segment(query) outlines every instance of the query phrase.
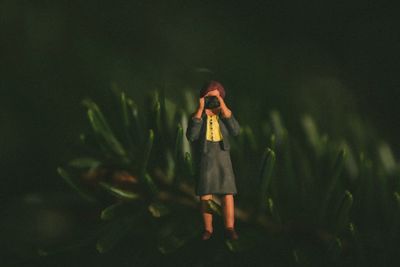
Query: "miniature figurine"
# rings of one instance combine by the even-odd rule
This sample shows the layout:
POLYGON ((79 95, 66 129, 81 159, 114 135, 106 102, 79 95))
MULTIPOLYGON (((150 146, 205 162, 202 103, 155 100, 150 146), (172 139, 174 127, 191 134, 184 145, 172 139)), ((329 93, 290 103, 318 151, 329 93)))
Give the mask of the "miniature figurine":
POLYGON ((240 133, 240 127, 232 112, 227 106, 224 100, 225 96, 225 91, 223 86, 217 81, 209 81, 200 91, 199 104, 197 109, 190 119, 186 133, 187 139, 191 142, 197 142, 198 152, 200 156, 198 174, 195 187, 196 195, 200 197, 200 208, 204 223, 204 231, 202 237, 203 240, 208 240, 212 235, 213 230, 212 219, 212 215, 208 210, 207 205, 207 201, 211 199, 213 195, 223 195, 223 209, 225 229, 225 236, 232 240, 237 239, 238 235, 235 230, 234 225, 234 200, 233 196, 237 194, 234 171, 233 170, 230 155, 230 150, 229 135, 236 136, 240 133))

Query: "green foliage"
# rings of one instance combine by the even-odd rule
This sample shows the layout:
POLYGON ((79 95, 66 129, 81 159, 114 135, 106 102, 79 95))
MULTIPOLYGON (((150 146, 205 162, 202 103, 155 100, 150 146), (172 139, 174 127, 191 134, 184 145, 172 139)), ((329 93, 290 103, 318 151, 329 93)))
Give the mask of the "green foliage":
POLYGON ((79 181, 75 181, 67 172, 66 170, 60 167, 58 167, 57 170, 58 173, 70 187, 76 191, 80 196, 89 202, 95 202, 95 200, 79 183, 79 181))
POLYGON ((118 202, 116 203, 111 205, 103 210, 102 209, 101 215, 101 219, 104 220, 110 220, 116 217, 117 214, 120 214, 122 209, 125 205, 125 203, 123 202, 118 202))
POLYGON ((267 148, 264 153, 261 165, 260 177, 259 196, 259 201, 260 209, 259 207, 260 212, 264 212, 265 200, 266 198, 267 200, 267 191, 271 181, 272 176, 273 166, 275 162, 275 153, 269 148, 267 148))
POLYGON ((167 206, 162 203, 158 202, 153 202, 155 203, 150 204, 148 208, 150 212, 154 217, 159 218, 166 215, 170 212, 170 210, 167 206))
POLYGON ((220 216, 222 216, 223 213, 222 210, 221 206, 213 200, 207 200, 207 203, 209 210, 216 214, 220 216))
POLYGON ((107 252, 108 251, 112 249, 119 241, 125 237, 129 230, 131 226, 133 218, 128 216, 123 218, 118 218, 110 224, 108 226, 104 233, 103 233, 97 241, 96 246, 97 251, 101 253, 107 252))
POLYGON ((346 191, 341 202, 339 207, 336 213, 335 226, 334 234, 335 233, 337 233, 342 229, 348 224, 349 216, 350 211, 353 203, 353 199, 352 194, 348 191, 346 191))
MULTIPOLYGON (((278 111, 272 111, 267 119, 254 125, 240 122, 240 112, 233 109, 242 127, 241 135, 232 141, 231 151, 240 197, 236 198, 236 223, 240 237, 237 241, 225 240, 223 250, 215 243, 209 243, 216 257, 233 252, 237 260, 232 265, 243 266, 242 258, 260 262, 275 261, 275 266, 299 265, 304 266, 364 266, 370 263, 371 253, 376 247, 382 248, 380 256, 372 261, 378 265, 385 262, 387 258, 397 259, 398 250, 389 248, 399 243, 400 209, 400 196, 399 167, 387 143, 375 143, 373 138, 360 138, 363 125, 359 123, 349 128, 347 138, 336 140, 321 131, 311 116, 305 115, 300 118, 301 130, 289 131, 284 124, 284 120, 278 111), (386 228, 392 231, 382 231, 386 228)), ((194 194, 194 184, 196 180, 196 155, 185 139, 185 131, 189 114, 194 106, 194 97, 188 92, 183 95, 187 101, 185 109, 178 109, 176 104, 161 92, 152 92, 144 110, 140 110, 125 92, 113 85, 120 120, 113 129, 96 103, 88 99, 83 101, 92 131, 82 135, 84 143, 98 148, 100 153, 82 156, 69 162, 68 167, 79 173, 93 174, 92 187, 84 187, 84 180, 72 179, 64 168, 59 167, 58 171, 65 181, 86 200, 97 203, 102 211, 100 215, 105 229, 98 233, 96 247, 99 252, 109 251, 120 242, 130 242, 136 245, 142 237, 148 241, 141 245, 150 262, 167 254, 172 263, 179 260, 178 251, 185 251, 184 257, 190 258, 199 253, 199 243, 202 227, 199 212, 199 200, 194 194), (131 176, 119 179, 113 173, 120 170, 128 172, 131 176), (102 168, 107 169, 107 175, 94 175, 102 168)), ((208 200, 208 207, 214 214, 223 215, 221 207, 215 200, 208 200)), ((215 216, 216 224, 221 222, 222 216, 215 216)), ((351 116, 351 122, 357 120, 351 116)))
POLYGON ((121 159, 124 163, 129 161, 127 157, 127 153, 121 144, 115 136, 108 123, 104 116, 98 107, 96 103, 88 99, 86 99, 81 103, 87 107, 87 114, 91 125, 95 135, 98 140, 99 145, 100 145, 104 152, 110 156, 116 156, 121 159))
POLYGON ((138 194, 121 189, 111 185, 105 182, 99 182, 99 185, 107 191, 119 198, 127 200, 131 200, 136 199, 140 197, 138 194))

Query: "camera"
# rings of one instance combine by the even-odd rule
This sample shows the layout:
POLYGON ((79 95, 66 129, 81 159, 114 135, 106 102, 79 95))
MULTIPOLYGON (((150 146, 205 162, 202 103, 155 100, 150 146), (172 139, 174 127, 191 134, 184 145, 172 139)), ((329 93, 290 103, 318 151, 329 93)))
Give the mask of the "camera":
POLYGON ((204 98, 205 102, 205 108, 207 109, 211 109, 218 108, 220 105, 220 103, 217 97, 215 96, 207 96, 204 98))

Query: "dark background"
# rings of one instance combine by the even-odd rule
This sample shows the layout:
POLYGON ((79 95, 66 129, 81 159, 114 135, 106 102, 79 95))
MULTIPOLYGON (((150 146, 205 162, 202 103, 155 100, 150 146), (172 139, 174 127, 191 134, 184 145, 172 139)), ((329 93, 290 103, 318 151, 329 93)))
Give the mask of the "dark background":
POLYGON ((106 107, 110 100, 110 83, 115 82, 140 103, 144 98, 146 91, 163 88, 170 97, 179 101, 180 92, 184 89, 197 90, 206 78, 214 78, 225 84, 232 107, 244 111, 237 116, 244 120, 266 116, 271 109, 279 109, 289 124, 297 121, 300 113, 311 112, 324 130, 338 137, 341 133, 341 121, 349 114, 356 113, 372 124, 381 137, 390 143, 397 156, 399 147, 397 141, 400 131, 398 102, 400 91, 399 17, 394 6, 381 1, 302 1, 156 1, 26 1, 4 0, 0 2, 1 62, 0 97, 1 112, 0 151, 1 177, 0 197, 4 200, 35 192, 70 191, 56 172, 56 167, 74 156, 79 135, 86 125, 85 111, 80 102, 85 97, 91 97, 106 107))

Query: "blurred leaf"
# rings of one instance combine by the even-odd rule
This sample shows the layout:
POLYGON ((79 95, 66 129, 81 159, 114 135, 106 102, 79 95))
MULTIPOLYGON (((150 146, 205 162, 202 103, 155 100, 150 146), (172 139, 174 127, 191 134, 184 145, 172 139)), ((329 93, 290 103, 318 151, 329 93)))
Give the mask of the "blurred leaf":
POLYGON ((185 244, 191 239, 198 235, 201 228, 197 219, 196 220, 191 216, 186 216, 189 214, 179 214, 173 217, 168 217, 171 219, 166 223, 164 224, 160 230, 161 237, 158 241, 158 250, 164 254, 168 254, 174 252, 185 244))
POLYGON ((207 199, 207 204, 209 209, 214 213, 220 216, 222 216, 223 212, 222 213, 222 208, 218 203, 211 199, 209 199, 208 201, 207 199))
POLYGON ((179 168, 178 164, 176 164, 177 162, 174 157, 171 151, 169 150, 168 149, 165 153, 166 163, 166 168, 165 173, 166 171, 166 176, 164 180, 169 184, 173 182, 173 179, 178 177, 178 173, 176 172, 179 172, 178 168, 179 168))
POLYGON ((172 165, 173 164, 174 169, 174 173, 170 173, 173 180, 174 185, 176 186, 179 182, 181 175, 184 170, 184 164, 182 164, 182 157, 183 149, 182 145, 183 139, 183 130, 180 124, 178 124, 175 141, 174 154, 173 158, 167 158, 172 162, 168 164, 172 165))
POLYGON ((362 242, 360 238, 359 232, 358 229, 354 223, 350 223, 348 224, 350 233, 356 249, 356 254, 359 259, 359 261, 364 261, 365 257, 365 254, 362 242))
POLYGON ((336 238, 332 240, 329 244, 328 249, 330 253, 332 258, 335 260, 337 260, 342 252, 343 248, 342 242, 340 238, 336 237, 336 238))
POLYGON ((314 266, 310 261, 310 255, 314 255, 315 254, 315 250, 310 250, 308 247, 304 246, 297 246, 292 250, 292 254, 294 262, 296 265, 297 266, 314 266))
POLYGON ((247 229, 247 230, 240 233, 239 239, 235 240, 231 240, 227 239, 226 238, 225 243, 230 251, 238 253, 253 250, 251 249, 256 249, 263 240, 265 238, 264 234, 259 232, 259 231, 251 229, 247 229))
POLYGON ((57 171, 59 174, 69 186, 77 192, 82 198, 91 203, 96 202, 96 199, 88 194, 79 184, 75 182, 67 172, 67 171, 60 167, 59 168, 58 166, 57 171))
POLYGON ((143 155, 143 159, 141 167, 141 176, 144 180, 145 177, 144 177, 147 171, 147 166, 151 151, 153 146, 154 138, 154 132, 151 128, 148 132, 148 135, 146 143, 144 148, 143 155))
POLYGON ((193 90, 184 90, 183 94, 185 107, 185 111, 190 114, 194 111, 199 100, 199 97, 194 95, 193 90))
POLYGON ((355 179, 359 174, 359 169, 356 162, 353 151, 349 145, 348 146, 347 142, 343 142, 342 147, 343 150, 347 152, 346 153, 345 166, 347 170, 351 177, 351 178, 355 179))
POLYGON ((271 182, 272 175, 275 162, 275 153, 270 148, 266 148, 263 155, 261 165, 259 177, 259 182, 260 180, 259 187, 259 209, 261 213, 264 209, 264 205, 266 196, 267 196, 268 188, 271 182))
POLYGON ((271 150, 274 150, 276 145, 276 138, 274 134, 271 134, 270 137, 270 146, 271 150))
POLYGON ((147 172, 147 166, 151 151, 153 146, 154 138, 154 133, 152 129, 150 129, 147 141, 143 154, 143 160, 141 168, 141 179, 147 187, 150 193, 155 195, 158 191, 157 187, 153 180, 153 179, 147 172))
POLYGON ((393 153, 391 149, 387 143, 381 143, 378 147, 378 152, 381 163, 387 173, 393 173, 396 169, 396 161, 395 161, 393 153))
POLYGON ((110 224, 109 228, 98 240, 96 244, 96 248, 98 252, 103 253, 104 253, 112 249, 119 241, 125 237, 127 233, 130 229, 131 225, 131 221, 124 218, 123 219, 119 219, 111 224, 110 224))
POLYGON ((268 210, 270 215, 274 220, 275 221, 279 223, 281 223, 281 219, 278 212, 275 207, 274 202, 272 198, 268 198, 268 210))
POLYGON ((130 123, 129 115, 128 110, 127 97, 124 91, 119 88, 116 83, 113 83, 112 85, 112 89, 117 98, 119 106, 120 106, 121 110, 121 115, 123 124, 125 127, 129 127, 130 123))
POLYGON ((349 216, 350 211, 353 203, 353 198, 352 194, 348 191, 345 191, 341 204, 339 208, 336 213, 335 224, 335 233, 337 233, 342 229, 348 224, 349 216))
POLYGON ((400 194, 398 192, 394 192, 393 195, 396 202, 398 208, 400 209, 400 194))
POLYGON ((311 116, 307 115, 304 115, 301 121, 303 128, 308 139, 308 141, 315 152, 317 156, 320 156, 323 150, 322 141, 321 143, 321 138, 319 135, 317 128, 314 121, 311 116))
POLYGON ((101 215, 101 219, 104 220, 110 220, 115 218, 116 217, 124 214, 126 203, 122 202, 118 202, 118 203, 113 204, 102 210, 101 215))
POLYGON ((334 191, 337 187, 338 182, 345 162, 345 152, 342 148, 342 150, 340 150, 336 157, 335 161, 331 170, 331 176, 327 183, 328 183, 326 194, 323 198, 320 207, 320 212, 319 221, 323 221, 326 216, 329 212, 327 206, 328 208, 328 204, 332 197, 334 191))
POLYGON ((154 217, 159 218, 170 213, 170 209, 164 204, 159 202, 152 202, 148 207, 148 209, 153 216, 154 217))
POLYGON ((297 264, 300 263, 299 255, 298 254, 298 250, 294 249, 293 249, 292 253, 295 261, 297 264))
POLYGON ((160 122, 161 124, 160 119, 161 119, 160 116, 160 111, 161 107, 160 106, 160 102, 158 101, 156 101, 154 107, 155 118, 156 124, 158 129, 161 130, 160 127, 160 122))
POLYGON ((178 124, 176 136, 174 153, 175 157, 175 160, 178 161, 183 150, 182 151, 183 133, 183 129, 181 125, 179 124, 178 124))
POLYGON ((276 140, 277 143, 280 144, 282 143, 284 139, 286 139, 287 134, 287 130, 285 128, 283 123, 279 112, 275 110, 270 112, 270 116, 273 132, 275 136, 276 140))
POLYGON ((330 198, 337 184, 344 166, 345 158, 346 154, 344 150, 342 150, 344 149, 340 150, 337 156, 333 167, 331 172, 332 174, 328 187, 327 193, 326 195, 325 202, 327 202, 330 198))
POLYGON ((292 202, 288 205, 293 209, 298 210, 298 208, 301 204, 302 198, 301 200, 300 194, 301 182, 296 179, 296 173, 294 169, 294 163, 292 155, 291 146, 291 141, 288 136, 286 142, 282 144, 281 151, 281 157, 283 170, 284 174, 283 175, 287 178, 283 182, 285 186, 287 193, 291 195, 294 198, 300 201, 292 202))
POLYGON ((89 245, 93 244, 93 235, 92 235, 82 240, 76 241, 72 244, 63 246, 61 247, 57 247, 53 246, 49 248, 38 248, 37 251, 38 256, 42 257, 53 256, 57 256, 62 253, 74 253, 79 250, 84 249, 89 245))
POLYGON ((94 132, 96 133, 100 140, 100 142, 104 142, 106 147, 126 162, 129 162, 129 159, 127 158, 127 154, 122 146, 113 133, 102 113, 98 107, 96 103, 89 99, 85 99, 82 104, 87 107, 88 111, 87 110, 88 117, 94 132))
POLYGON ((105 182, 99 182, 99 185, 106 190, 115 196, 121 199, 130 200, 132 200, 140 198, 140 195, 137 194, 132 192, 121 189, 120 189, 105 182))
POLYGON ((353 237, 357 236, 356 235, 356 231, 355 226, 354 224, 350 222, 348 226, 349 228, 349 230, 353 237))
POLYGON ((158 247, 159 251, 164 254, 168 254, 174 252, 185 244, 185 241, 182 239, 172 234, 167 237, 163 239, 159 242, 158 247))
POLYGON ((150 192, 154 195, 158 193, 158 188, 155 183, 152 177, 147 172, 144 177, 145 184, 146 184, 149 190, 149 192, 150 192))
POLYGON ((192 159, 191 155, 188 151, 187 153, 186 151, 184 160, 185 162, 185 167, 186 173, 190 179, 192 179, 194 175, 194 171, 192 159))
POLYGON ((165 108, 164 106, 165 111, 165 115, 166 123, 168 127, 169 130, 172 131, 174 130, 174 126, 176 125, 175 118, 176 113, 177 109, 176 105, 174 102, 167 98, 164 99, 165 103, 165 108))
POLYGON ((160 137, 164 140, 163 142, 164 144, 168 144, 170 143, 166 140, 170 140, 171 136, 175 133, 173 133, 175 125, 175 122, 173 122, 174 118, 174 113, 175 109, 172 109, 171 102, 168 102, 165 95, 165 88, 163 87, 159 92, 160 114, 160 125, 162 133, 160 137), (168 109, 167 106, 167 102, 168 104, 168 109))
POLYGON ((251 150, 252 151, 256 151, 257 147, 257 143, 255 137, 255 136, 251 128, 247 125, 245 125, 242 129, 244 138, 247 140, 247 144, 248 144, 251 150))
MULTIPOLYGON (((183 111, 179 113, 180 117, 179 120, 180 118, 179 122, 183 129, 187 129, 188 125, 188 115, 183 111)), ((191 147, 189 141, 188 142, 187 138, 183 138, 182 143, 182 147, 183 153, 189 152, 191 151, 191 147)))
POLYGON ((136 145, 141 145, 144 139, 143 133, 144 131, 141 121, 139 117, 137 105, 135 103, 132 99, 128 98, 126 104, 127 102, 128 114, 129 112, 131 119, 132 117, 132 129, 133 135, 131 136, 132 140, 134 140, 136 145))
POLYGON ((201 67, 197 67, 196 69, 195 67, 195 72, 204 73, 213 73, 209 68, 201 67))
MULTIPOLYGON (((129 103, 129 101, 133 102, 126 95, 124 91, 119 88, 116 83, 112 83, 112 89, 117 99, 117 103, 120 110, 122 125, 123 130, 128 147, 127 151, 131 159, 133 158, 132 152, 134 149, 134 141, 130 132, 130 130, 132 130, 132 122, 135 119, 131 119, 129 103)), ((133 129, 133 130, 137 130, 138 129, 133 129)))
POLYGON ((80 168, 88 168, 93 169, 97 167, 101 164, 101 162, 93 158, 85 157, 81 157, 83 158, 77 158, 73 160, 71 160, 68 164, 73 167, 80 168))
POLYGON ((154 91, 149 95, 150 99, 149 114, 148 121, 150 129, 151 128, 157 133, 158 137, 161 137, 162 132, 161 125, 161 109, 160 96, 158 91, 154 91))

